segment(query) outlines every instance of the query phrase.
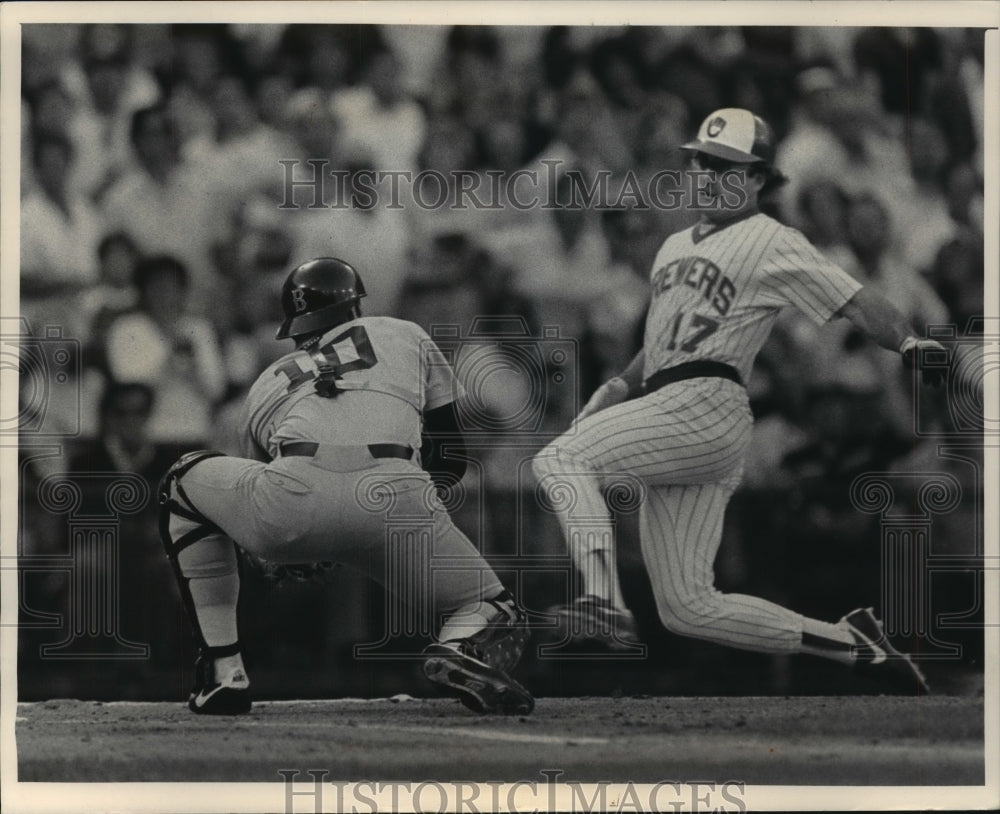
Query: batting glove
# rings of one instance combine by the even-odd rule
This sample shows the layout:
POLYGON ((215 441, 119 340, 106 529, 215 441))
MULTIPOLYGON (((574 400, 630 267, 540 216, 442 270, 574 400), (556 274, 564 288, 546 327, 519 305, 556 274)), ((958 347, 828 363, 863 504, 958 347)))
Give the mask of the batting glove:
POLYGON ((577 417, 578 422, 600 411, 625 401, 628 394, 628 385, 621 377, 613 377, 596 390, 577 417))
POLYGON ((948 369, 948 351, 942 344, 934 340, 914 337, 906 337, 899 349, 903 359, 904 366, 909 369, 916 368, 922 371, 922 383, 935 387, 939 387, 946 381, 948 369))

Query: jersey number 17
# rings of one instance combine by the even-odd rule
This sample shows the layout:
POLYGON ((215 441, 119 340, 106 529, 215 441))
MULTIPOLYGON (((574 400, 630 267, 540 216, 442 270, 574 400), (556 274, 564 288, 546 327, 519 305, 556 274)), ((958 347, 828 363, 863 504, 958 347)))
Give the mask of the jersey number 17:
POLYGON ((680 351, 692 352, 706 339, 717 331, 719 326, 718 321, 700 314, 691 314, 689 319, 684 311, 678 311, 668 324, 669 340, 666 348, 671 351, 676 350, 679 342, 680 351))

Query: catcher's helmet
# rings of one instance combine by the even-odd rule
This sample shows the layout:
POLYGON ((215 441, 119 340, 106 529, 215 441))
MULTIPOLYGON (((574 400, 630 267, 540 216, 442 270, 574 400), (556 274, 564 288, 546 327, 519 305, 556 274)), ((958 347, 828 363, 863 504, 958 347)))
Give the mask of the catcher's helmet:
POLYGON ((305 262, 291 271, 283 284, 281 302, 285 318, 276 335, 277 339, 295 337, 322 329, 333 327, 349 319, 351 306, 366 295, 364 286, 356 270, 349 264, 339 259, 324 257, 305 262))
POLYGON ((775 138, 772 128, 761 118, 748 110, 737 108, 724 108, 715 111, 705 118, 694 141, 682 145, 681 149, 703 153, 736 163, 750 163, 761 162, 768 165, 773 163, 775 156, 775 138))

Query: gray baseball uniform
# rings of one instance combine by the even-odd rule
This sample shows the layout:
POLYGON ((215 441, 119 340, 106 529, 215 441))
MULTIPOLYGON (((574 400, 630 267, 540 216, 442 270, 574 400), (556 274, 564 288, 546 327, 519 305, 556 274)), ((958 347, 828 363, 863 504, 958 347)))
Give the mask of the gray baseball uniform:
POLYGON ((382 582, 388 571, 413 568, 427 582, 420 591, 433 591, 434 608, 455 608, 502 589, 494 573, 465 535, 453 525, 419 459, 422 413, 456 400, 463 392, 450 366, 425 332, 413 323, 385 317, 361 317, 327 331, 312 350, 297 349, 273 363, 257 379, 244 402, 243 417, 245 458, 215 457, 203 461, 184 476, 183 487, 189 502, 247 551, 273 562, 290 563, 330 560, 351 566, 382 582), (398 538, 426 536, 435 557, 468 559, 467 570, 416 568, 417 563, 386 563, 384 557, 408 557, 406 546, 386 545, 387 518, 391 518, 398 538), (335 398, 319 398, 312 386, 322 364, 334 367, 340 392, 335 398))

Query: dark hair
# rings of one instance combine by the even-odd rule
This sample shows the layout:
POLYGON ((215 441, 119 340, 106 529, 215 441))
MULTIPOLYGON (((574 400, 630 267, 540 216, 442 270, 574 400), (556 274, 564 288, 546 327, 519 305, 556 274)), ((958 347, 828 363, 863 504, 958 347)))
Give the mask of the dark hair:
POLYGON ((763 198, 771 194, 783 186, 788 183, 789 179, 779 170, 771 164, 760 164, 751 166, 751 172, 759 172, 763 177, 764 183, 759 193, 759 197, 763 198))
POLYGON ((474 53, 491 62, 498 63, 502 56, 501 43, 495 27, 486 25, 457 25, 451 27, 446 37, 445 48, 447 59, 452 61, 465 52, 474 53))
POLYGON ((152 280, 158 277, 166 275, 172 276, 182 288, 187 288, 189 280, 188 271, 182 262, 169 255, 157 255, 141 260, 136 266, 133 273, 133 282, 137 289, 141 291, 145 289, 152 280))
POLYGON ((168 110, 161 102, 135 111, 132 117, 130 127, 130 141, 134 146, 137 142, 138 138, 143 129, 151 119, 161 115, 166 120, 168 127, 172 127, 172 121, 168 110))
POLYGON ((91 23, 83 26, 80 35, 80 56, 85 68, 89 70, 92 66, 104 64, 113 64, 124 67, 128 65, 132 58, 134 39, 133 34, 134 26, 121 23, 91 23), (118 38, 108 43, 106 35, 108 31, 114 31, 118 38), (105 42, 100 38, 105 33, 105 42))
POLYGON ((32 158, 34 166, 38 168, 42 153, 45 148, 54 146, 62 149, 66 155, 68 159, 72 159, 75 153, 75 149, 71 141, 65 136, 61 134, 49 133, 39 133, 34 136, 32 148, 32 158))
POLYGON ((223 71, 213 78, 211 85, 213 92, 217 92, 220 85, 227 82, 233 82, 237 84, 242 91, 252 103, 257 94, 260 82, 262 77, 251 71, 223 71))
POLYGON ((63 96, 67 101, 72 101, 72 98, 65 86, 59 79, 53 78, 49 78, 25 94, 25 98, 28 104, 33 117, 43 97, 47 94, 53 91, 57 92, 63 96))
POLYGON ((115 406, 129 396, 138 395, 143 399, 143 410, 147 415, 151 412, 155 396, 152 388, 144 383, 136 382, 119 382, 111 380, 106 386, 99 403, 99 416, 103 418, 112 413, 115 406))
POLYGON ((115 231, 107 234, 103 236, 98 245, 97 251, 98 257, 103 263, 108 253, 115 244, 124 244, 138 254, 138 249, 137 245, 130 235, 123 231, 115 231))
POLYGON ((796 204, 799 211, 805 212, 808 207, 812 206, 812 197, 818 192, 824 189, 828 189, 832 191, 839 204, 846 210, 850 202, 849 196, 840 184, 831 179, 820 179, 808 185, 803 186, 799 192, 797 197, 796 204))
POLYGON ((459 254, 466 253, 471 247, 471 242, 464 232, 453 231, 455 232, 445 232, 434 236, 432 241, 435 248, 443 252, 450 254, 459 254))
POLYGON ((849 205, 849 210, 857 206, 869 205, 876 208, 887 222, 891 220, 891 213, 888 206, 877 196, 870 192, 865 191, 859 193, 848 199, 849 205))

